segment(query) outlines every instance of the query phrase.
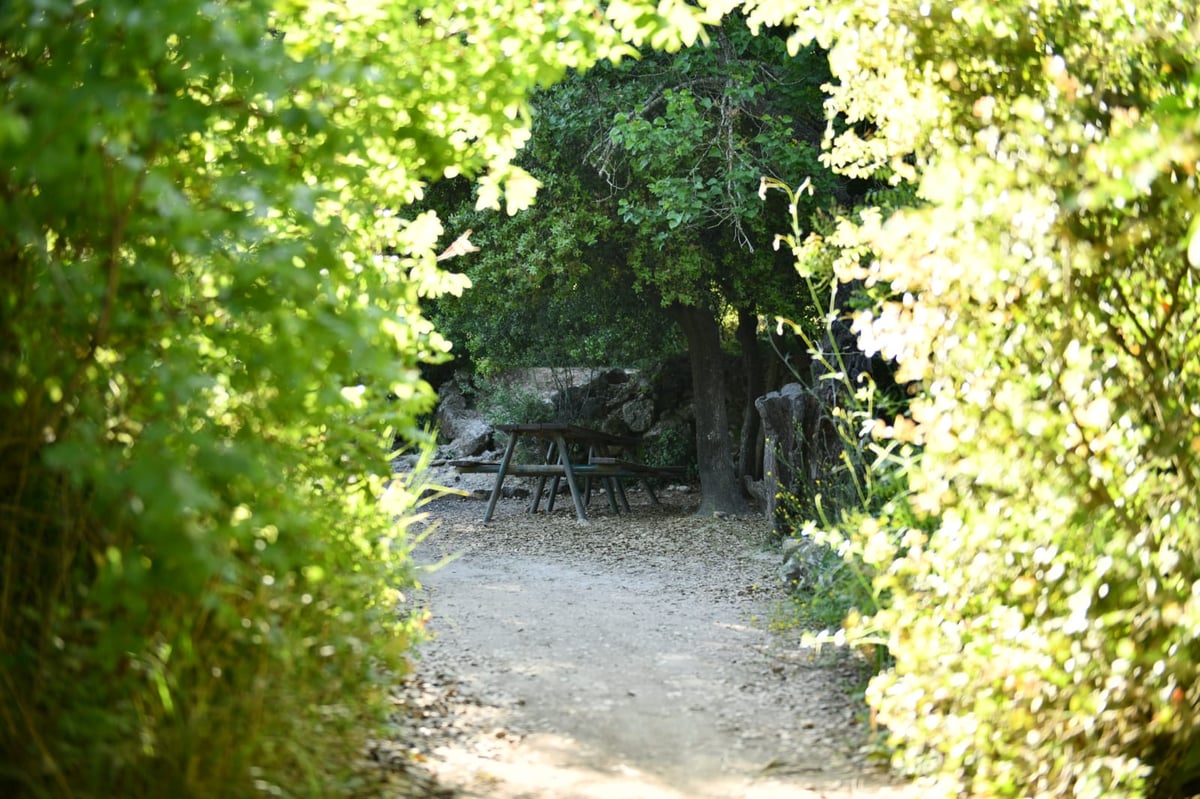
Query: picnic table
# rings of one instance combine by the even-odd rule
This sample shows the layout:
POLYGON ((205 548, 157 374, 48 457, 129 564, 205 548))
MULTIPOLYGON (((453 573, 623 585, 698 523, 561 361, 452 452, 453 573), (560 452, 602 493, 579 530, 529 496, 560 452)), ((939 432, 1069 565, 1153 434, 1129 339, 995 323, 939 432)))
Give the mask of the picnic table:
POLYGON ((561 481, 565 479, 580 523, 587 523, 586 507, 591 494, 591 480, 598 480, 603 486, 613 512, 630 511, 622 480, 637 479, 642 481, 652 501, 659 503, 648 478, 656 476, 682 476, 682 468, 656 467, 632 461, 632 454, 640 442, 639 438, 614 435, 573 424, 572 423, 498 424, 495 429, 508 434, 508 441, 500 461, 455 460, 451 463, 461 472, 496 473, 495 479, 483 520, 485 524, 491 521, 506 478, 513 476, 539 478, 528 510, 537 513, 547 482, 552 481, 545 508, 551 512, 561 481), (513 463, 513 457, 521 438, 535 439, 544 455, 540 463, 513 463))

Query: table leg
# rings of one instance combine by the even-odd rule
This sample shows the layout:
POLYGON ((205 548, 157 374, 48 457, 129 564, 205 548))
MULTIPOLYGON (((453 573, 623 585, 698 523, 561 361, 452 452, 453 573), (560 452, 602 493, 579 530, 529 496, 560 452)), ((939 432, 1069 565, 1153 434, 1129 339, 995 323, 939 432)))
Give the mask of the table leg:
MULTIPOLYGON (((584 477, 583 498, 583 503, 585 507, 590 507, 594 484, 592 476, 589 475, 584 477)), ((587 452, 587 463, 591 465, 595 452, 595 447, 589 446, 587 452)))
POLYGON ((566 444, 565 440, 561 434, 554 437, 558 447, 559 459, 564 468, 565 474, 575 507, 577 516, 581 523, 587 523, 587 516, 581 498, 566 444))
POLYGON ((529 512, 534 513, 538 511, 544 491, 546 478, 544 477, 539 477, 536 484, 535 490, 528 508, 529 512))
POLYGON ((649 478, 642 478, 642 482, 644 487, 651 499, 652 503, 656 505, 660 504, 658 499, 654 491, 649 478))
POLYGON ((506 475, 508 467, 514 453, 518 436, 516 432, 509 433, 509 438, 506 448, 499 465, 495 483, 485 513, 483 521, 485 525, 491 520, 498 500, 502 492, 502 485, 506 475))
POLYGON ((616 485, 616 489, 625 512, 631 512, 631 507, 628 501, 626 493, 623 485, 622 478, 618 477, 614 477, 613 479, 616 485))
POLYGON ((620 512, 614 492, 613 484, 617 478, 609 476, 601 478, 611 510, 615 513, 620 512))
MULTIPOLYGON (((532 513, 537 513, 547 480, 547 476, 542 476, 537 479, 536 489, 528 510, 532 513)), ((554 444, 552 443, 548 446, 544 461, 546 463, 550 463, 554 450, 554 444)), ((553 493, 547 498, 547 512, 553 511, 553 493)), ((552 491, 557 489, 557 478, 555 478, 555 485, 552 491)))

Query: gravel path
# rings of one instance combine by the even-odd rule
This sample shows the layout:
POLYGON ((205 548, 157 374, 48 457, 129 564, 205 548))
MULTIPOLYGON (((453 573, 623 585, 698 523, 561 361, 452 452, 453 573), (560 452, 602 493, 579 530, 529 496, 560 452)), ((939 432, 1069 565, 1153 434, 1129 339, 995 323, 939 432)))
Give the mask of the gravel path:
POLYGON ((632 492, 633 514, 612 515, 601 497, 590 507, 591 523, 581 526, 565 501, 552 513, 526 514, 523 499, 502 500, 492 524, 482 525, 483 501, 448 497, 429 504, 430 532, 413 550, 418 562, 430 567, 414 600, 428 609, 431 640, 422 645, 415 672, 399 693, 395 742, 379 742, 376 757, 400 747, 452 795, 500 799, 765 799, 769 797, 916 797, 919 791, 892 783, 867 761, 861 707, 850 698, 862 675, 850 657, 828 650, 819 654, 798 647, 795 633, 770 632, 784 596, 775 573, 779 558, 767 545, 767 524, 761 520, 695 517, 696 494, 667 490, 656 508, 643 493, 632 492))

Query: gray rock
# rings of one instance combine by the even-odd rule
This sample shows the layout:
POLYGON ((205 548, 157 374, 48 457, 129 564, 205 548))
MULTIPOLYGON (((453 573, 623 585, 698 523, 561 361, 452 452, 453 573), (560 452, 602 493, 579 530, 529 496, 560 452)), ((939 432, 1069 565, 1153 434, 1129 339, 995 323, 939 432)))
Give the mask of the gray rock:
POLYGON ((492 447, 494 428, 480 414, 469 408, 465 399, 455 384, 449 382, 439 390, 439 402, 437 415, 440 440, 448 443, 448 449, 451 456, 460 458, 478 455, 492 447))
POLYGON ((491 447, 494 428, 481 418, 472 419, 460 420, 457 426, 455 438, 451 441, 449 447, 457 457, 467 457, 480 454, 491 447))
POLYGON ((638 433, 643 433, 651 428, 654 422, 654 402, 648 398, 643 397, 625 403, 621 408, 622 419, 631 431, 638 433))

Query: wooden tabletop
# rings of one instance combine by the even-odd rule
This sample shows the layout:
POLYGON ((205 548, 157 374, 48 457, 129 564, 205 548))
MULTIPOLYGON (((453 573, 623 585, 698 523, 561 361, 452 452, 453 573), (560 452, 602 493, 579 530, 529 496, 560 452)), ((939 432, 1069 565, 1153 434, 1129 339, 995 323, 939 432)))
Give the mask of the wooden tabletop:
POLYGON ((638 437, 619 436, 565 422, 551 422, 547 423, 506 424, 496 425, 496 429, 511 434, 526 434, 538 437, 548 437, 561 436, 567 440, 593 444, 628 447, 636 446, 641 441, 638 437))

